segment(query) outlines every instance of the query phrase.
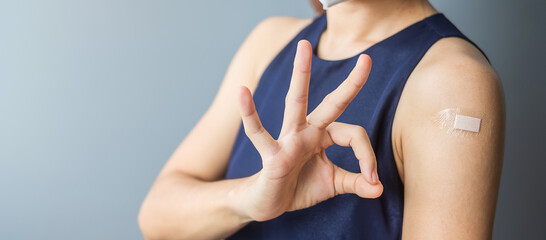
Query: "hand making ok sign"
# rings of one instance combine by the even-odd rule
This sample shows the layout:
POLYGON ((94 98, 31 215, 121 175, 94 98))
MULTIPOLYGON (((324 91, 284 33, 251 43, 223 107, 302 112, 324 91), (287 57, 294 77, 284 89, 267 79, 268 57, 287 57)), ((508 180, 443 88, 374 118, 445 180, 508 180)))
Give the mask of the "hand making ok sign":
POLYGON ((244 214, 253 220, 262 221, 274 218, 285 212, 309 207, 339 194, 353 193, 365 198, 375 198, 381 195, 383 187, 378 178, 375 156, 366 132, 361 126, 335 122, 364 85, 371 68, 371 59, 366 55, 360 55, 354 68, 347 78, 333 91, 307 116, 309 83, 311 70, 312 48, 308 41, 302 39, 298 44, 290 87, 285 100, 285 109, 282 127, 279 137, 276 141, 263 127, 256 110, 250 91, 245 87, 240 87, 239 106, 245 132, 261 155, 263 166, 261 171, 249 178, 248 189, 246 193, 244 214), (333 164, 326 156, 325 149, 334 144, 345 146, 351 146, 359 162, 361 173, 349 172, 333 164))

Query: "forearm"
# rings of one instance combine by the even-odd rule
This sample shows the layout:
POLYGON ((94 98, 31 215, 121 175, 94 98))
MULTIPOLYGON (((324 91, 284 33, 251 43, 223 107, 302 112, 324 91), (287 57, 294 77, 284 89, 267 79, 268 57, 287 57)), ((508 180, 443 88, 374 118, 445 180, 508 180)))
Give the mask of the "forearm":
POLYGON ((241 205, 245 188, 252 177, 208 182, 203 181, 178 173, 173 173, 168 175, 160 176, 157 180, 143 204, 139 216, 139 225, 146 238, 151 239, 218 239, 226 237, 243 227, 252 220, 244 215, 241 205))

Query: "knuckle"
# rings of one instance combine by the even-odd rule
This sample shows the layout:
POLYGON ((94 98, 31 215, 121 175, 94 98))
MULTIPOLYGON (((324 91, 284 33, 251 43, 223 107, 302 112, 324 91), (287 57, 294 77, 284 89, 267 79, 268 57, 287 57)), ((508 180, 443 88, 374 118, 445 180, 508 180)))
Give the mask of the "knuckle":
POLYGON ((305 66, 299 61, 294 60, 293 70, 292 68, 293 73, 302 74, 309 74, 311 71, 311 69, 305 66))
POLYGON ((260 135, 264 134, 265 130, 262 126, 260 126, 256 128, 253 133, 255 135, 260 135))
POLYGON ((324 103, 334 106, 335 109, 340 110, 344 110, 347 105, 348 105, 349 101, 346 99, 336 99, 334 94, 333 93, 329 93, 323 100, 324 103))
POLYGON ((358 178, 356 177, 355 177, 352 179, 352 183, 351 183, 353 191, 357 192, 356 191, 358 186, 357 187, 357 182, 358 178))
POLYGON ((266 130, 261 126, 256 126, 258 127, 250 128, 245 128, 245 133, 250 136, 251 135, 259 135, 264 134, 262 133, 266 130))
POLYGON ((305 104, 307 101, 308 96, 306 94, 302 94, 294 98, 294 102, 301 104, 305 104))
POLYGON ((256 113, 256 112, 255 108, 252 108, 247 111, 244 111, 240 113, 240 114, 243 119, 247 119, 251 118, 252 115, 256 113))
POLYGON ((350 103, 349 101, 345 99, 340 99, 342 100, 339 100, 333 103, 333 104, 337 110, 343 111, 349 104, 350 103))
POLYGON ((337 173, 341 176, 340 177, 338 185, 337 190, 340 194, 342 194, 350 192, 345 188, 347 187, 346 182, 346 174, 341 173, 341 171, 340 171, 337 173))
POLYGON ((333 105, 336 109, 342 111, 340 110, 344 110, 345 106, 342 102, 336 102, 334 103, 333 104, 333 105))
POLYGON ((276 142, 275 143, 271 149, 270 150, 271 152, 269 153, 273 156, 277 155, 280 152, 281 148, 276 142))
POLYGON ((357 81, 360 79, 356 79, 356 78, 354 79, 349 79, 348 84, 352 89, 357 91, 361 89, 363 86, 363 81, 357 81))
POLYGON ((286 98, 285 99, 285 103, 294 102, 299 104, 303 104, 307 103, 308 95, 306 94, 300 94, 296 96, 295 96, 292 94, 287 94, 286 98))
POLYGON ((357 135, 363 137, 368 137, 365 128, 359 125, 356 125, 355 129, 355 133, 359 134, 357 135))
POLYGON ((324 128, 328 126, 330 123, 325 119, 319 119, 318 122, 318 124, 320 128, 324 128))
POLYGON ((312 119, 308 119, 308 122, 310 125, 320 129, 325 128, 329 125, 329 121, 328 123, 327 120, 319 118, 314 118, 312 119))

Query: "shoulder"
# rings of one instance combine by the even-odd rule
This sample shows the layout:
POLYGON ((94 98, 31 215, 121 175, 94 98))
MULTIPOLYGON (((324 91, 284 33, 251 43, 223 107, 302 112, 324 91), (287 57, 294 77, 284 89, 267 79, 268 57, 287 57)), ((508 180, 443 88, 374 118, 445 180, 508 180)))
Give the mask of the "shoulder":
POLYGON ((306 19, 286 16, 274 16, 265 19, 258 23, 253 31, 254 32, 263 36, 273 38, 273 39, 280 36, 289 36, 297 34, 302 28, 310 23, 314 19, 310 18, 306 19))
POLYGON ((304 19, 292 17, 280 16, 273 16, 265 19, 258 23, 247 37, 245 41, 238 51, 240 55, 245 55, 246 66, 253 65, 255 70, 255 79, 259 79, 259 78, 267 66, 280 51, 305 27, 312 22, 313 19, 304 19))
POLYGON ((445 109, 461 109, 465 115, 480 116, 485 124, 484 129, 497 135, 503 133, 504 119, 504 98, 502 86, 498 76, 483 54, 473 45, 467 41, 460 38, 452 37, 441 39, 430 48, 411 74, 407 81, 400 99, 393 125, 393 149, 399 162, 404 159, 404 138, 408 142, 408 136, 420 136, 416 131, 435 127, 429 120, 445 109))
POLYGON ((498 76, 493 68, 477 48, 467 41, 459 38, 443 38, 431 47, 409 77, 401 97, 401 103, 403 108, 408 102, 413 106, 419 105, 420 110, 431 115, 446 108, 463 108, 471 112, 477 112, 493 114, 500 114, 504 109, 504 99, 502 86, 498 76))
POLYGON ((460 38, 451 37, 440 40, 431 47, 414 70, 407 81, 401 101, 405 101, 412 106, 419 106, 421 117, 433 115, 445 109, 452 108, 463 109, 467 114, 491 117, 490 121, 503 121, 504 111, 504 96, 501 82, 495 71, 480 51, 473 45, 467 41, 460 38))

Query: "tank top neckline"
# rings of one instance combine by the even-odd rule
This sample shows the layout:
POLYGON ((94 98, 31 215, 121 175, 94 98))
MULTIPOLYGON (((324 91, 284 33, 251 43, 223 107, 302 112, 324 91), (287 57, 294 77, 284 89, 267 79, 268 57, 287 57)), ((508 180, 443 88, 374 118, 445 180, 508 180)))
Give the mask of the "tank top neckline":
MULTIPOLYGON (((365 86, 355 97, 336 121, 359 126, 365 129, 375 156, 378 174, 384 187, 382 195, 374 199, 364 199, 355 194, 341 194, 308 208, 287 212, 271 220, 251 222, 227 238, 227 240, 250 239, 335 239, 402 239, 404 211, 404 185, 399 176, 392 146, 392 126, 402 93, 409 77, 430 48, 442 38, 453 37, 469 40, 445 15, 434 13, 406 26, 400 26, 401 30, 361 51, 371 56, 374 63, 365 86)), ((286 93, 290 87, 293 72, 293 63, 299 39, 307 39, 314 47, 318 46, 318 38, 326 27, 325 16, 321 15, 314 18, 291 39, 273 59, 263 72, 253 94, 256 111, 260 116, 262 126, 276 139, 281 133, 285 106, 286 93)), ((308 99, 308 110, 315 109, 350 73, 359 55, 345 59, 330 61, 320 59, 315 56, 310 75, 308 99)), ((239 129, 230 154, 224 177, 229 180, 251 176, 263 169, 262 158, 250 139, 245 133, 243 123, 239 122, 239 129)), ((361 172, 358 160, 352 149, 335 144, 325 149, 323 153, 339 168, 351 172, 361 172)))
POLYGON ((445 16, 442 12, 438 12, 431 15, 413 23, 409 25, 389 36, 373 44, 364 50, 350 57, 336 60, 331 60, 322 58, 317 56, 318 43, 322 34, 325 30, 327 25, 327 12, 317 17, 317 27, 315 32, 310 36, 308 40, 312 46, 312 59, 313 63, 319 62, 324 63, 336 63, 350 61, 356 59, 360 55, 368 52, 379 45, 384 43, 404 33, 409 31, 415 27, 428 21, 434 18, 445 16))

